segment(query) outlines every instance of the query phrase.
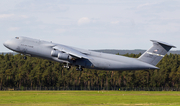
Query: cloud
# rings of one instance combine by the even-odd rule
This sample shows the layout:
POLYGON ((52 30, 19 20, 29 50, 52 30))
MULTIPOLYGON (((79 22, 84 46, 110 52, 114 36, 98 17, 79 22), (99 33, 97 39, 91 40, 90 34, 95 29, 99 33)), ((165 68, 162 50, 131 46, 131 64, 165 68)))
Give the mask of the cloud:
POLYGON ((10 26, 9 31, 16 31, 20 29, 19 27, 11 27, 10 26))
POLYGON ((83 17, 78 20, 78 25, 81 25, 90 23, 90 19, 86 17, 83 17))
POLYGON ((0 14, 0 18, 8 18, 14 16, 14 14, 0 14))
POLYGON ((111 24, 118 24, 120 22, 118 21, 112 21, 111 24))
POLYGON ((63 33, 67 31, 64 29, 56 29, 55 31, 58 33, 63 33))
POLYGON ((9 17, 18 18, 28 18, 28 16, 26 15, 21 15, 9 14, 0 14, 0 18, 11 18, 9 17))
POLYGON ((24 18, 28 18, 28 16, 24 15, 20 15, 20 17, 24 18))
POLYGON ((144 7, 145 7, 156 4, 158 3, 144 3, 146 4, 142 4, 137 7, 138 9, 144 7))

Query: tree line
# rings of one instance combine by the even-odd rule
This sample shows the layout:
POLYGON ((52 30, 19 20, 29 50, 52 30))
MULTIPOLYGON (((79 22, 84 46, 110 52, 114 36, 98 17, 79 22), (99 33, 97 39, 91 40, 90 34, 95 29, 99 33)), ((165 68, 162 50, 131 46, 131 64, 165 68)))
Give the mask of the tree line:
MULTIPOLYGON (((180 55, 174 54, 165 55, 165 56, 158 64, 159 70, 150 70, 116 71, 106 71, 90 69, 86 69, 85 67, 83 71, 76 71, 76 67, 72 67, 72 68, 68 70, 65 68, 63 68, 63 64, 56 62, 34 57, 27 57, 26 61, 23 58, 24 56, 20 54, 15 55, 9 54, 0 54, 0 91, 4 87, 15 87, 19 88, 24 87, 66 87, 87 88, 85 89, 94 88, 102 89, 104 88, 108 89, 122 87, 144 87, 148 88, 155 87, 171 87, 180 88, 180 55)), ((137 58, 142 54, 125 54, 124 56, 132 57, 137 58)))

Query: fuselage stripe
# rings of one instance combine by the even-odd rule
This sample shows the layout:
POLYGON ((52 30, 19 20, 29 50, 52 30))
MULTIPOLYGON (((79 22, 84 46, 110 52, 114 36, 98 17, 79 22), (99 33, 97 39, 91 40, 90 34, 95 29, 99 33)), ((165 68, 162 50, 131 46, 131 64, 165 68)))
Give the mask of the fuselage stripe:
POLYGON ((146 52, 149 54, 159 56, 164 57, 164 55, 154 53, 150 52, 146 52))

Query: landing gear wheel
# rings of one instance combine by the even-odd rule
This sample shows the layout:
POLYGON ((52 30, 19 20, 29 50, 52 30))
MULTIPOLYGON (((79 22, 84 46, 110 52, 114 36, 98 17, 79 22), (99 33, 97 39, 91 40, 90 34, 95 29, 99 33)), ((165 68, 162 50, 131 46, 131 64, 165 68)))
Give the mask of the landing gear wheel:
POLYGON ((25 60, 28 58, 25 56, 22 58, 25 60))
POLYGON ((68 62, 67 64, 62 67, 69 69, 68 70, 72 67, 68 65, 68 62))
POLYGON ((76 68, 76 71, 83 71, 83 68, 80 66, 76 68))
POLYGON ((76 68, 76 71, 79 71, 79 68, 76 68))
POLYGON ((81 69, 80 67, 79 71, 83 71, 82 67, 81 69))
POLYGON ((68 66, 67 69, 69 70, 71 67, 72 66, 68 66))

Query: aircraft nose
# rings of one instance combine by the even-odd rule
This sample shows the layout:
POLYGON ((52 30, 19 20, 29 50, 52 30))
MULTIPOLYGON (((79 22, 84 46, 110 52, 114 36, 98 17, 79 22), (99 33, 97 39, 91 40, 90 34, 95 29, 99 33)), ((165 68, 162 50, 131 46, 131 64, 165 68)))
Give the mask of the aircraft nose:
POLYGON ((10 40, 8 40, 3 43, 3 44, 5 47, 9 47, 10 43, 11 44, 10 40))

